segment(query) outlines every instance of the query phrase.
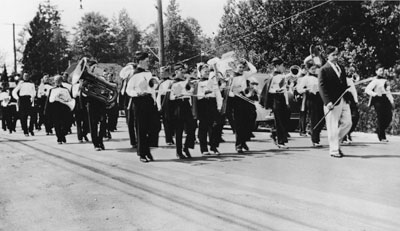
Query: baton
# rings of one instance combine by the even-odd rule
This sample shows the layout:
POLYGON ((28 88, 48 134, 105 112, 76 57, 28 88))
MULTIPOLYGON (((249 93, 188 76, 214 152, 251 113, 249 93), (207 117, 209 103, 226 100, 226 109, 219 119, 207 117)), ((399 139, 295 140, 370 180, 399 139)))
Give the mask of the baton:
POLYGON ((325 118, 333 109, 339 101, 343 98, 345 94, 348 90, 351 87, 348 87, 340 96, 337 100, 333 105, 333 108, 328 111, 312 129, 313 131, 325 118))

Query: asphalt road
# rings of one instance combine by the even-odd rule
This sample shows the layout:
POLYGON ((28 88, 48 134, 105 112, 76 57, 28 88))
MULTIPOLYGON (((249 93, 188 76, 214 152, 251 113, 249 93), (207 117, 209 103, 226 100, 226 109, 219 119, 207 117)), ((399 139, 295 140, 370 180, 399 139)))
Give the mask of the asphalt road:
POLYGON ((267 132, 257 132, 253 141, 249 142, 250 152, 238 155, 234 150, 234 137, 231 130, 224 130, 225 143, 220 144, 221 156, 201 157, 198 145, 192 152, 193 158, 189 160, 176 160, 174 146, 165 146, 164 137, 160 137, 160 147, 151 150, 156 161, 149 163, 140 163, 134 150, 130 148, 126 125, 121 118, 117 131, 113 134, 113 139, 105 142, 106 151, 95 151, 91 143, 77 143, 76 134, 68 135, 66 144, 58 145, 55 136, 45 136, 44 131, 36 132, 36 136, 26 137, 20 132, 16 134, 0 133, 0 230, 7 231, 103 230, 267 230, 400 230, 400 137, 389 136, 390 143, 380 144, 374 134, 354 133, 353 144, 342 147, 346 158, 338 159, 329 156, 325 131, 322 137, 323 148, 311 148, 310 137, 301 137, 292 132, 288 150, 280 150, 272 143, 267 132))

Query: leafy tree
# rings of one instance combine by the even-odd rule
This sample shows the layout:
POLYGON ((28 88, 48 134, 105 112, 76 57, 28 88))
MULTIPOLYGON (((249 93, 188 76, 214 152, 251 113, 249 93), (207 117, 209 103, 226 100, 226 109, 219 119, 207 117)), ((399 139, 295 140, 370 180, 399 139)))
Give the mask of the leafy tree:
MULTIPOLYGON (((272 57, 281 55, 285 60, 288 66, 302 63, 304 58, 309 55, 309 46, 313 44, 338 46, 342 51, 340 61, 347 66, 353 66, 363 79, 374 75, 376 63, 381 63, 388 67, 393 65, 400 57, 400 5, 394 1, 331 1, 326 3, 319 1, 268 1, 256 0, 242 1, 228 0, 224 8, 224 14, 221 20, 219 33, 216 39, 220 54, 233 49, 241 56, 250 59, 258 69, 266 71, 272 57), (306 10, 306 13, 297 14, 306 10)), ((371 123, 374 112, 365 106, 368 99, 360 89, 360 101, 361 121, 358 129, 368 131, 376 125, 371 123)), ((396 109, 392 128, 393 132, 400 133, 399 116, 399 111, 396 109)), ((393 79, 392 84, 394 89, 400 88, 399 79, 393 79)))
POLYGON ((104 16, 97 12, 91 12, 84 15, 78 23, 74 36, 72 49, 73 53, 74 59, 78 59, 84 56, 93 58, 100 62, 112 62, 114 54, 114 47, 116 39, 116 35, 112 33, 112 29, 108 18, 104 16))
MULTIPOLYGON (((179 6, 176 0, 171 0, 169 6, 168 4, 166 15, 167 19, 164 27, 165 29, 165 46, 166 54, 165 54, 167 62, 171 63, 175 63, 192 57, 200 55, 200 50, 198 46, 196 48, 196 38, 195 34, 190 25, 186 21, 182 19, 180 15, 179 6)), ((193 63, 193 60, 189 60, 189 63, 193 63)))
POLYGON ((24 71, 33 74, 33 80, 39 80, 43 75, 43 73, 54 74, 58 73, 66 68, 68 62, 66 52, 68 47, 67 34, 60 23, 60 16, 58 11, 55 6, 48 4, 40 4, 36 15, 29 24, 28 30, 30 37, 27 42, 23 54, 22 62, 24 71))
POLYGON ((139 50, 140 48, 139 42, 142 36, 139 30, 127 13, 126 8, 120 11, 118 18, 114 18, 112 22, 112 30, 115 35, 115 44, 114 49, 115 55, 114 59, 116 63, 123 64, 132 61, 135 51, 139 50))

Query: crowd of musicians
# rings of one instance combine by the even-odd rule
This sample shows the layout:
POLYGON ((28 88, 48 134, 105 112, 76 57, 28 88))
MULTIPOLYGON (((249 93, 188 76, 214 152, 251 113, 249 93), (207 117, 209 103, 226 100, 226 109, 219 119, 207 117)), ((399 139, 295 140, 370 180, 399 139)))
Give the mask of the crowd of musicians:
MULTIPOLYGON (((338 64, 338 47, 330 46, 325 50, 326 57, 315 57, 311 55, 305 59, 297 74, 287 73, 284 60, 278 56, 271 61, 274 68, 271 77, 262 82, 252 76, 256 71, 247 61, 238 59, 222 74, 216 65, 201 63, 192 71, 185 65, 181 63, 162 68, 158 77, 153 76, 149 69, 149 55, 144 52, 136 52, 134 62, 127 64, 119 73, 122 80, 117 102, 107 103, 87 94, 88 88, 97 86, 83 85, 86 80, 82 78, 72 83, 69 74, 53 76, 51 85, 49 76, 45 75, 38 86, 31 82, 28 74, 24 74, 14 89, 7 84, 3 84, 0 96, 2 115, 2 129, 11 133, 16 132, 16 123, 19 118, 23 133, 27 136, 35 136, 34 131, 44 128, 47 135, 55 134, 58 144, 67 143, 66 136, 72 133, 72 126, 76 127, 77 139, 81 142, 89 142, 88 134, 95 149, 99 151, 105 149, 103 139, 111 139, 111 133, 117 129, 117 124, 120 108, 125 112, 130 142, 142 162, 154 161, 150 147, 157 147, 162 126, 165 134, 165 142, 169 145, 175 145, 177 158, 182 159, 191 158, 191 153, 197 142, 202 155, 220 155, 218 148, 223 139, 223 128, 227 120, 236 136, 234 148, 239 154, 250 150, 247 143, 253 136, 252 130, 256 120, 258 106, 268 109, 272 109, 275 121, 271 136, 278 148, 286 149, 289 135, 288 128, 290 117, 289 95, 293 94, 300 107, 299 131, 302 136, 310 135, 312 147, 320 147, 320 132, 326 125, 328 137, 329 152, 332 157, 342 157, 343 153, 339 146, 344 142, 352 142, 351 133, 355 129, 359 117, 357 108, 358 98, 356 88, 357 76, 338 64), (263 86, 261 91, 258 85, 263 86)), ((380 142, 388 142, 385 131, 392 119, 393 98, 390 92, 390 87, 384 67, 377 66, 375 75, 365 89, 365 93, 371 96, 370 104, 374 106, 377 113, 377 134, 380 142)), ((94 76, 95 62, 85 62, 85 70, 94 76)), ((108 74, 95 77, 111 82, 108 74)))

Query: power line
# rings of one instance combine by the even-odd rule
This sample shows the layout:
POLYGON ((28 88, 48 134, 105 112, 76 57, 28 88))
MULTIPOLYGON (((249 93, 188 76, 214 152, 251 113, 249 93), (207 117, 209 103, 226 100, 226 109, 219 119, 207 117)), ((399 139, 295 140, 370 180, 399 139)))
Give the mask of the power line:
MULTIPOLYGON (((279 20, 265 27, 268 28, 272 27, 278 24, 293 18, 298 17, 298 16, 314 9, 322 6, 332 1, 333 0, 328 0, 326 1, 311 7, 305 10, 299 12, 286 18, 279 20)), ((254 32, 242 36, 233 41, 225 43, 226 44, 221 44, 220 47, 226 46, 230 44, 234 43, 242 39, 258 33, 258 31, 254 31, 254 32)), ((176 63, 183 63, 195 58, 201 56, 201 53, 200 55, 196 55, 192 57, 182 60, 176 63)), ((214 49, 209 49, 204 52, 209 52, 213 50, 214 49)))

